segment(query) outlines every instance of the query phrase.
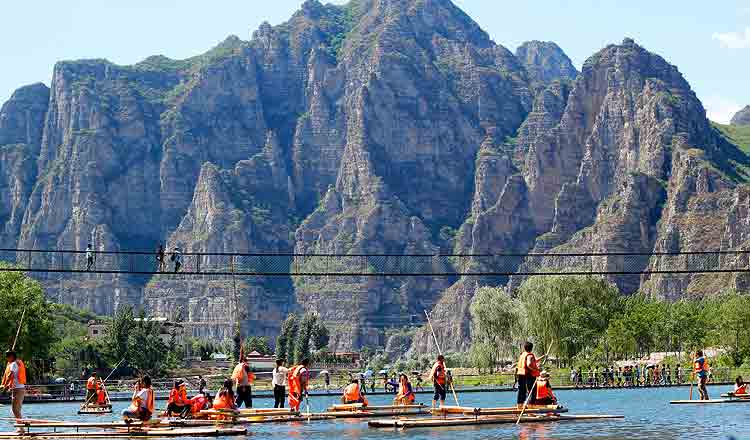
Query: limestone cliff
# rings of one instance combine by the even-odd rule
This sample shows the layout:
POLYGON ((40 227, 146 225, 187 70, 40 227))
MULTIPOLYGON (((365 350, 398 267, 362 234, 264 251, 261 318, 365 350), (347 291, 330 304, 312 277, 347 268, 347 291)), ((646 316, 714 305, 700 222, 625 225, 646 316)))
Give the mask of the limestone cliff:
POLYGON ((731 125, 738 125, 736 126, 745 125, 750 125, 750 105, 745 107, 741 110, 736 113, 732 118, 730 122, 731 125))
MULTIPOLYGON (((673 251, 741 248, 746 245, 748 156, 709 124, 702 106, 677 68, 629 39, 596 52, 579 72, 556 43, 535 41, 522 44, 514 53, 492 41, 478 25, 449 0, 353 0, 345 5, 326 5, 308 0, 285 24, 262 24, 247 41, 233 35, 208 52, 182 61, 156 55, 129 67, 102 60, 62 61, 55 66, 50 89, 40 84, 19 89, 0 111, 1 244, 5 247, 81 249, 154 251, 160 242, 183 250, 189 268, 227 263, 201 253, 255 253, 418 254, 439 270, 491 267, 497 263, 512 271, 580 266, 617 268, 626 263, 621 257, 561 261, 545 257, 495 260, 432 258, 440 254, 470 254, 673 251)), ((386 344, 385 329, 423 322, 424 310, 432 311, 444 350, 461 349, 469 336, 468 309, 477 286, 506 286, 511 295, 521 277, 419 278, 329 277, 186 278, 169 273, 152 276, 40 275, 52 298, 108 315, 127 302, 163 316, 183 315, 194 336, 231 337, 231 323, 239 316, 244 334, 273 336, 288 311, 316 311, 332 330, 332 346, 341 349, 386 344)), ((666 298, 715 290, 720 286, 746 286, 744 277, 661 276, 613 276, 625 294, 641 289, 666 298)), ((629 262, 632 270, 691 262, 654 257, 629 262)), ((414 337, 414 350, 432 350, 424 329, 414 337)), ((230 264, 255 264, 247 254, 230 264)), ((737 265, 743 262, 726 259, 715 264, 737 265)), ((355 264, 375 264, 359 257, 355 264)))

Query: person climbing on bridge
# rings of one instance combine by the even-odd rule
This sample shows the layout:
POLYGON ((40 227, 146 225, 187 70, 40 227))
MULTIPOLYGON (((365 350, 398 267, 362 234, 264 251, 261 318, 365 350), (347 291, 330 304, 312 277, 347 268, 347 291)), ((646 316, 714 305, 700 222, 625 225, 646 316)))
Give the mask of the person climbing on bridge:
POLYGON ((702 350, 697 350, 695 356, 693 363, 694 369, 694 373, 697 379, 697 385, 701 400, 710 400, 707 388, 709 366, 702 350))
POLYGON ((175 247, 171 256, 171 259, 174 263, 174 272, 176 273, 180 271, 182 264, 182 253, 179 247, 175 247))
POLYGON ((299 412, 302 400, 306 398, 308 393, 310 360, 306 358, 298 365, 290 369, 288 376, 289 394, 288 399, 290 407, 293 411, 299 412))
MULTIPOLYGON (((11 394, 11 409, 15 419, 23 419, 22 408, 26 390, 26 369, 22 360, 18 359, 16 352, 12 350, 6 351, 6 358, 7 364, 2 379, 1 387, 3 392, 9 391, 11 394)), ((22 433, 23 428, 19 428, 17 432, 22 433)))
POLYGON ((520 407, 524 405, 528 396, 534 386, 536 379, 540 374, 540 369, 537 362, 543 358, 537 359, 533 352, 533 342, 524 342, 523 351, 519 357, 516 368, 516 374, 518 377, 518 388, 517 403, 520 407))
POLYGON ((157 267, 157 271, 159 272, 163 272, 165 268, 165 251, 162 243, 160 243, 156 252, 157 267))
POLYGON ((91 244, 90 243, 87 245, 86 252, 86 258, 87 264, 86 271, 90 271, 93 268, 94 264, 94 254, 93 249, 91 244))

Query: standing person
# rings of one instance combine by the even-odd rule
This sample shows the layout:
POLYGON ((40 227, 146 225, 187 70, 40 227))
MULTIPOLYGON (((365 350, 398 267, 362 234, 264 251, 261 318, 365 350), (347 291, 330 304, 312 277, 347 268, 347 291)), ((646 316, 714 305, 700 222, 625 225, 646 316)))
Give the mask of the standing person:
POLYGON ((284 359, 276 359, 276 366, 272 373, 272 383, 274 391, 274 400, 275 398, 274 408, 284 408, 284 402, 286 395, 287 376, 290 371, 284 367, 284 359))
POLYGON ((96 391, 97 385, 97 374, 94 370, 91 374, 87 381, 86 388, 87 389, 85 401, 85 405, 91 404, 95 402, 96 391))
POLYGON ((160 243, 156 252, 157 267, 157 271, 159 272, 163 272, 165 267, 165 251, 162 243, 160 243))
POLYGON ((237 392, 236 395, 236 405, 238 409, 244 404, 246 408, 252 408, 252 385, 255 379, 255 375, 251 370, 247 362, 247 358, 243 358, 237 365, 233 371, 232 378, 235 382, 237 392))
POLYGON ((151 387, 151 378, 148 376, 144 376, 143 379, 137 382, 131 404, 127 409, 123 410, 122 415, 125 420, 136 419, 142 421, 148 421, 154 413, 154 393, 151 387))
POLYGON ((92 246, 90 243, 87 245, 86 252, 86 256, 87 266, 86 270, 89 271, 93 268, 94 264, 94 255, 92 246))
MULTIPOLYGON (((330 374, 327 370, 323 373, 325 389, 327 393, 328 393, 330 385, 330 374)), ((366 388, 366 383, 362 382, 363 390, 366 388)))
POLYGON ((182 255, 181 251, 179 247, 175 247, 171 256, 171 260, 173 261, 174 265, 174 272, 176 273, 180 271, 182 264, 182 255))
POLYGON ((701 400, 709 400, 709 396, 706 385, 708 380, 708 374, 709 368, 708 363, 704 355, 702 350, 697 350, 695 356, 693 363, 694 369, 693 371, 697 378, 697 385, 701 400))
POLYGON ((198 376, 199 384, 199 394, 204 394, 206 386, 207 386, 206 380, 200 375, 198 376))
POLYGON ((676 379, 678 384, 681 385, 683 382, 683 375, 682 366, 678 364, 677 368, 676 369, 677 373, 675 374, 677 375, 676 379))
MULTIPOLYGON (((7 363, 3 377, 1 386, 3 392, 10 391, 11 395, 11 407, 13 415, 15 419, 23 419, 22 408, 25 395, 26 377, 26 369, 22 360, 18 359, 16 352, 12 350, 6 351, 6 359, 7 363)), ((18 432, 23 434, 23 428, 19 428, 18 432)))
POLYGON ((538 360, 533 353, 533 342, 524 342, 523 351, 519 357, 516 368, 516 373, 518 377, 518 388, 517 403, 520 407, 524 405, 529 394, 535 383, 536 379, 540 374, 540 369, 538 365, 538 360))
POLYGON ((436 361, 431 370, 430 377, 432 380, 434 387, 434 394, 432 402, 432 407, 435 408, 439 400, 440 407, 444 407, 446 398, 448 382, 444 356, 442 354, 438 356, 436 361))
POLYGON ((571 384, 577 387, 577 381, 576 377, 577 375, 576 371, 574 367, 571 367, 570 374, 570 380, 571 384))
POLYGON ((287 379, 289 387, 289 395, 288 397, 290 408, 298 413, 303 399, 307 397, 308 390, 309 376, 310 360, 306 358, 301 362, 301 364, 294 367, 289 371, 287 379))

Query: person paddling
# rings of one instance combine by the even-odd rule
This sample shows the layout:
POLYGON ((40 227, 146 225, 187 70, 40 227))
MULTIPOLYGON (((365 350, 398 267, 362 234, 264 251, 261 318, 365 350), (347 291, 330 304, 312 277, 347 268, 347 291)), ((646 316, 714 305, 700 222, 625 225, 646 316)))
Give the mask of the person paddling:
POLYGON ((538 363, 544 356, 537 358, 533 353, 533 342, 524 342, 523 351, 520 355, 517 363, 516 372, 518 379, 518 388, 517 403, 519 407, 524 405, 529 393, 534 386, 536 379, 540 374, 540 369, 538 363))
POLYGON ((254 383, 255 377, 249 366, 246 358, 243 358, 240 363, 237 364, 232 374, 232 378, 235 382, 236 390, 237 390, 236 403, 237 408, 241 407, 244 402, 245 408, 252 408, 252 384, 254 383))
POLYGON ((127 421, 134 419, 142 421, 146 421, 150 420, 154 412, 154 403, 155 397, 152 387, 151 378, 148 376, 144 376, 136 385, 131 405, 126 409, 122 413, 123 418, 127 421))
MULTIPOLYGON (((7 363, 2 380, 2 393, 11 392, 11 409, 15 419, 23 419, 22 408, 26 390, 26 369, 22 360, 18 359, 16 352, 13 350, 6 351, 6 359, 7 363)), ((23 428, 19 428, 18 432, 23 434, 23 428)))
POLYGON ((439 400, 440 407, 444 407, 447 393, 448 379, 444 356, 442 354, 438 356, 436 361, 432 368, 430 375, 434 386, 434 394, 432 403, 432 407, 435 409, 439 400))
POLYGON ((304 359, 301 364, 294 367, 289 371, 288 376, 289 394, 288 399, 290 408, 294 411, 299 412, 302 401, 307 395, 308 390, 310 359, 304 359))
POLYGON ((709 395, 707 389, 708 374, 709 368, 708 363, 704 355, 702 350, 697 350, 695 356, 693 363, 694 369, 693 371, 697 378, 697 385, 700 396, 700 400, 709 400, 709 395))
POLYGON ((357 379, 353 379, 350 384, 345 387, 342 398, 342 403, 347 404, 351 404, 360 403, 367 407, 368 402, 364 395, 363 395, 359 380, 357 379))
POLYGON ((85 401, 86 405, 93 404, 97 400, 95 400, 97 392, 97 373, 93 371, 87 381, 86 388, 87 392, 86 393, 86 399, 85 401))

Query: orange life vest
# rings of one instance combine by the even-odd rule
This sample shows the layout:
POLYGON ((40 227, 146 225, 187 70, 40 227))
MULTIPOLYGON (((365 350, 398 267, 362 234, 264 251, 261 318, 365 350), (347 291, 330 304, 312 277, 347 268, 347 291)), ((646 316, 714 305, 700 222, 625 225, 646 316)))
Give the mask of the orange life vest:
POLYGON ((174 388, 170 391, 168 403, 174 403, 178 405, 185 405, 187 402, 187 397, 185 389, 182 387, 177 388, 179 389, 174 389, 174 388))
POLYGON ((538 368, 536 359, 533 353, 526 352, 524 351, 519 357, 517 365, 517 375, 525 376, 528 372, 531 376, 535 377, 539 376, 540 372, 538 368), (530 355, 532 358, 532 367, 527 366, 527 359, 530 355))
POLYGON ((447 377, 445 366, 438 363, 436 363, 433 368, 433 379, 438 385, 445 386, 447 377))
POLYGON ((298 410, 301 404, 302 394, 302 389, 301 370, 306 367, 302 365, 298 365, 289 370, 287 377, 289 389, 289 394, 288 398, 289 404, 292 409, 298 410))
POLYGON ((365 401, 364 397, 362 396, 359 384, 355 383, 351 383, 345 388, 344 393, 344 398, 346 403, 351 403, 360 402, 364 403, 365 401))
POLYGON ((188 402, 191 406, 191 414, 197 414, 201 411, 206 407, 207 399, 204 395, 200 394, 200 395, 194 397, 188 402))
POLYGON ((221 391, 217 395, 214 400, 213 404, 213 408, 218 410, 219 409, 234 409, 234 403, 231 397, 228 392, 221 391))
POLYGON ((554 398, 551 388, 549 385, 547 380, 536 380, 536 396, 537 400, 541 400, 547 398, 554 398))
POLYGON ((256 376, 251 372, 247 373, 244 368, 245 366, 242 362, 235 367, 233 371, 232 378, 238 384, 243 381, 243 377, 247 376, 247 380, 249 384, 252 384, 256 376))
POLYGON ((90 390, 95 390, 96 388, 96 378, 92 377, 90 377, 87 381, 87 389, 90 390))
POLYGON ((748 385, 744 384, 740 386, 734 391, 735 396, 736 395, 742 395, 747 394, 747 386, 748 385))
POLYGON ((709 368, 708 362, 706 358, 704 356, 703 358, 703 364, 701 365, 697 360, 697 358, 694 362, 694 371, 695 373, 704 372, 708 372, 709 368))
MULTIPOLYGON (((13 374, 11 370, 11 363, 8 363, 5 370, 2 381, 2 386, 6 388, 13 388, 15 384, 13 374)), ((18 382, 22 385, 26 385, 26 369, 24 363, 20 359, 16 359, 15 361, 18 367, 18 382)))
POLYGON ((413 392, 409 388, 409 386, 408 381, 406 384, 402 383, 401 382, 399 386, 398 397, 401 399, 406 399, 410 402, 414 402, 415 400, 415 396, 413 392))
POLYGON ((100 405, 105 405, 106 403, 106 392, 101 388, 100 387, 97 391, 97 403, 100 405))

